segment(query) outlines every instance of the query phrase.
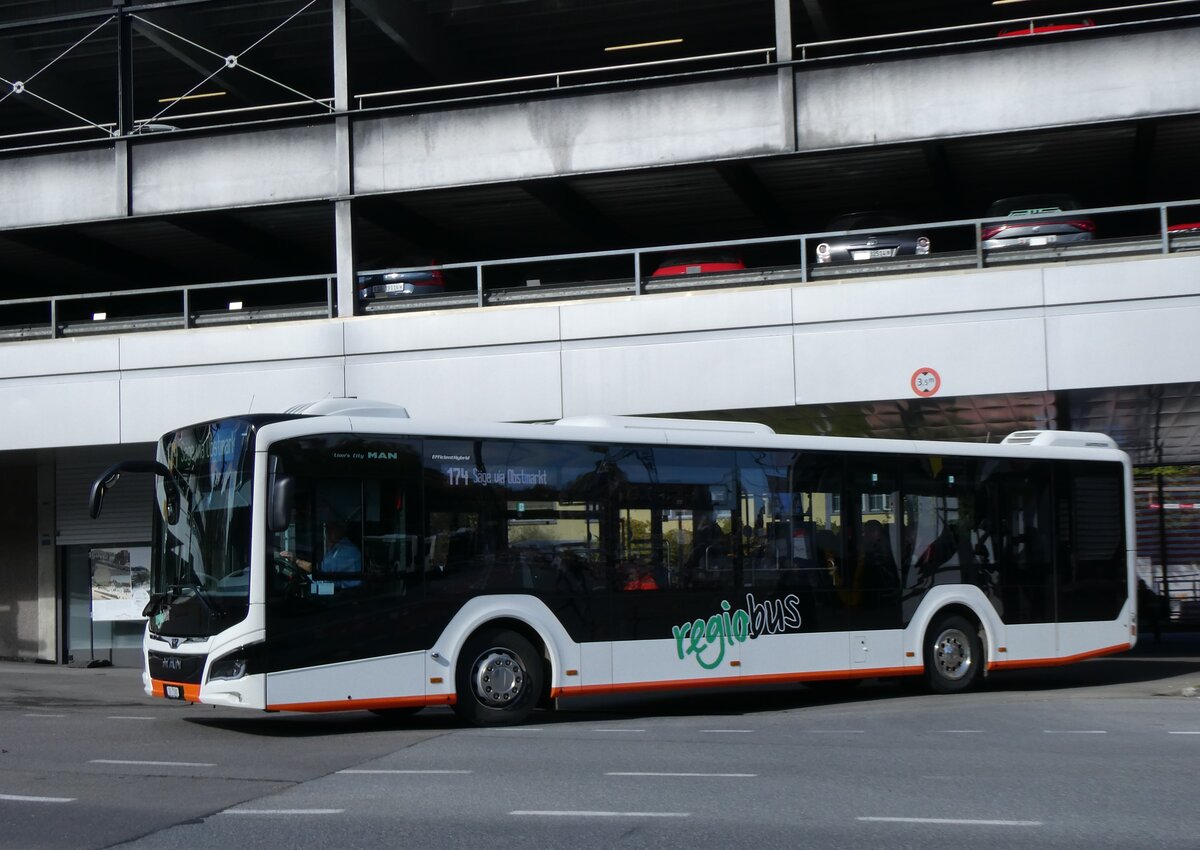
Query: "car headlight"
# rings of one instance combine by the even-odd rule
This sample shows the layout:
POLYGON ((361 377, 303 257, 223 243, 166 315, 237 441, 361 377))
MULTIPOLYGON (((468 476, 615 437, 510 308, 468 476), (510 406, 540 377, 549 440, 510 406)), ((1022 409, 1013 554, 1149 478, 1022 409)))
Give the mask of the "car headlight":
POLYGON ((929 238, 925 236, 921 236, 916 241, 916 247, 915 251, 916 255, 928 255, 930 251, 931 243, 929 238))
POLYGON ((822 242, 816 246, 817 263, 828 263, 832 261, 831 248, 828 243, 822 242))

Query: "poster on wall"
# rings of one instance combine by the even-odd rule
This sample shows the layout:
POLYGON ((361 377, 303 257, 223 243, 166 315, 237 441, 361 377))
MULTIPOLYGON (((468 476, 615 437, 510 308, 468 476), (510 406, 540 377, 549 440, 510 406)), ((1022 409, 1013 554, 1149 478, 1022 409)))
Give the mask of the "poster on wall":
POLYGON ((91 568, 91 612, 93 621, 119 621, 142 620, 142 612, 149 599, 149 547, 131 547, 127 548, 93 548, 89 553, 91 568))

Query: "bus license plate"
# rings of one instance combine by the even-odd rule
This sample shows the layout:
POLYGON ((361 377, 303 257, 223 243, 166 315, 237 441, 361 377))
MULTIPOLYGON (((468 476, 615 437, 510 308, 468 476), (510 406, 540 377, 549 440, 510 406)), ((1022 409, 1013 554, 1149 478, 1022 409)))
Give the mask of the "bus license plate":
POLYGON ((183 699, 183 691, 181 686, 168 684, 164 686, 164 694, 167 698, 181 700, 183 699))

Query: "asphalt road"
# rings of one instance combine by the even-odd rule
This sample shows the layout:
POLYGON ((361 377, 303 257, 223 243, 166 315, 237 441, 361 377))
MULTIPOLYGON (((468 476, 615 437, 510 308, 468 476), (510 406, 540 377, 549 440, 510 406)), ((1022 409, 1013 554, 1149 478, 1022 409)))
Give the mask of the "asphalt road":
POLYGON ((1195 766, 1200 760, 1200 699, 1183 695, 1200 684, 1200 643, 1177 641, 1162 648, 1062 668, 994 675, 984 691, 951 697, 915 693, 892 683, 870 683, 844 696, 797 688, 584 703, 537 715, 526 727, 490 730, 462 729, 448 710, 431 708, 399 726, 365 714, 264 715, 154 701, 142 696, 137 672, 0 664, 0 848, 305 848, 517 846, 556 847, 995 847, 1182 848, 1200 846, 1200 817, 1193 803, 1195 766))

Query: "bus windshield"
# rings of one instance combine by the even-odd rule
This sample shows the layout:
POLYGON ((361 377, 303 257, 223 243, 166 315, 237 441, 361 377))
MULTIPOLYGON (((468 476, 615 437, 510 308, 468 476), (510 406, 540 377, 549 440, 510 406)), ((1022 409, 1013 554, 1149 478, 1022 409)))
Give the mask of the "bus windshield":
POLYGON ((158 478, 151 576, 153 599, 148 613, 152 633, 175 637, 200 637, 211 635, 246 617, 248 609, 254 421, 243 419, 229 419, 182 429, 164 436, 158 448, 158 459, 170 472, 170 479, 158 478))

